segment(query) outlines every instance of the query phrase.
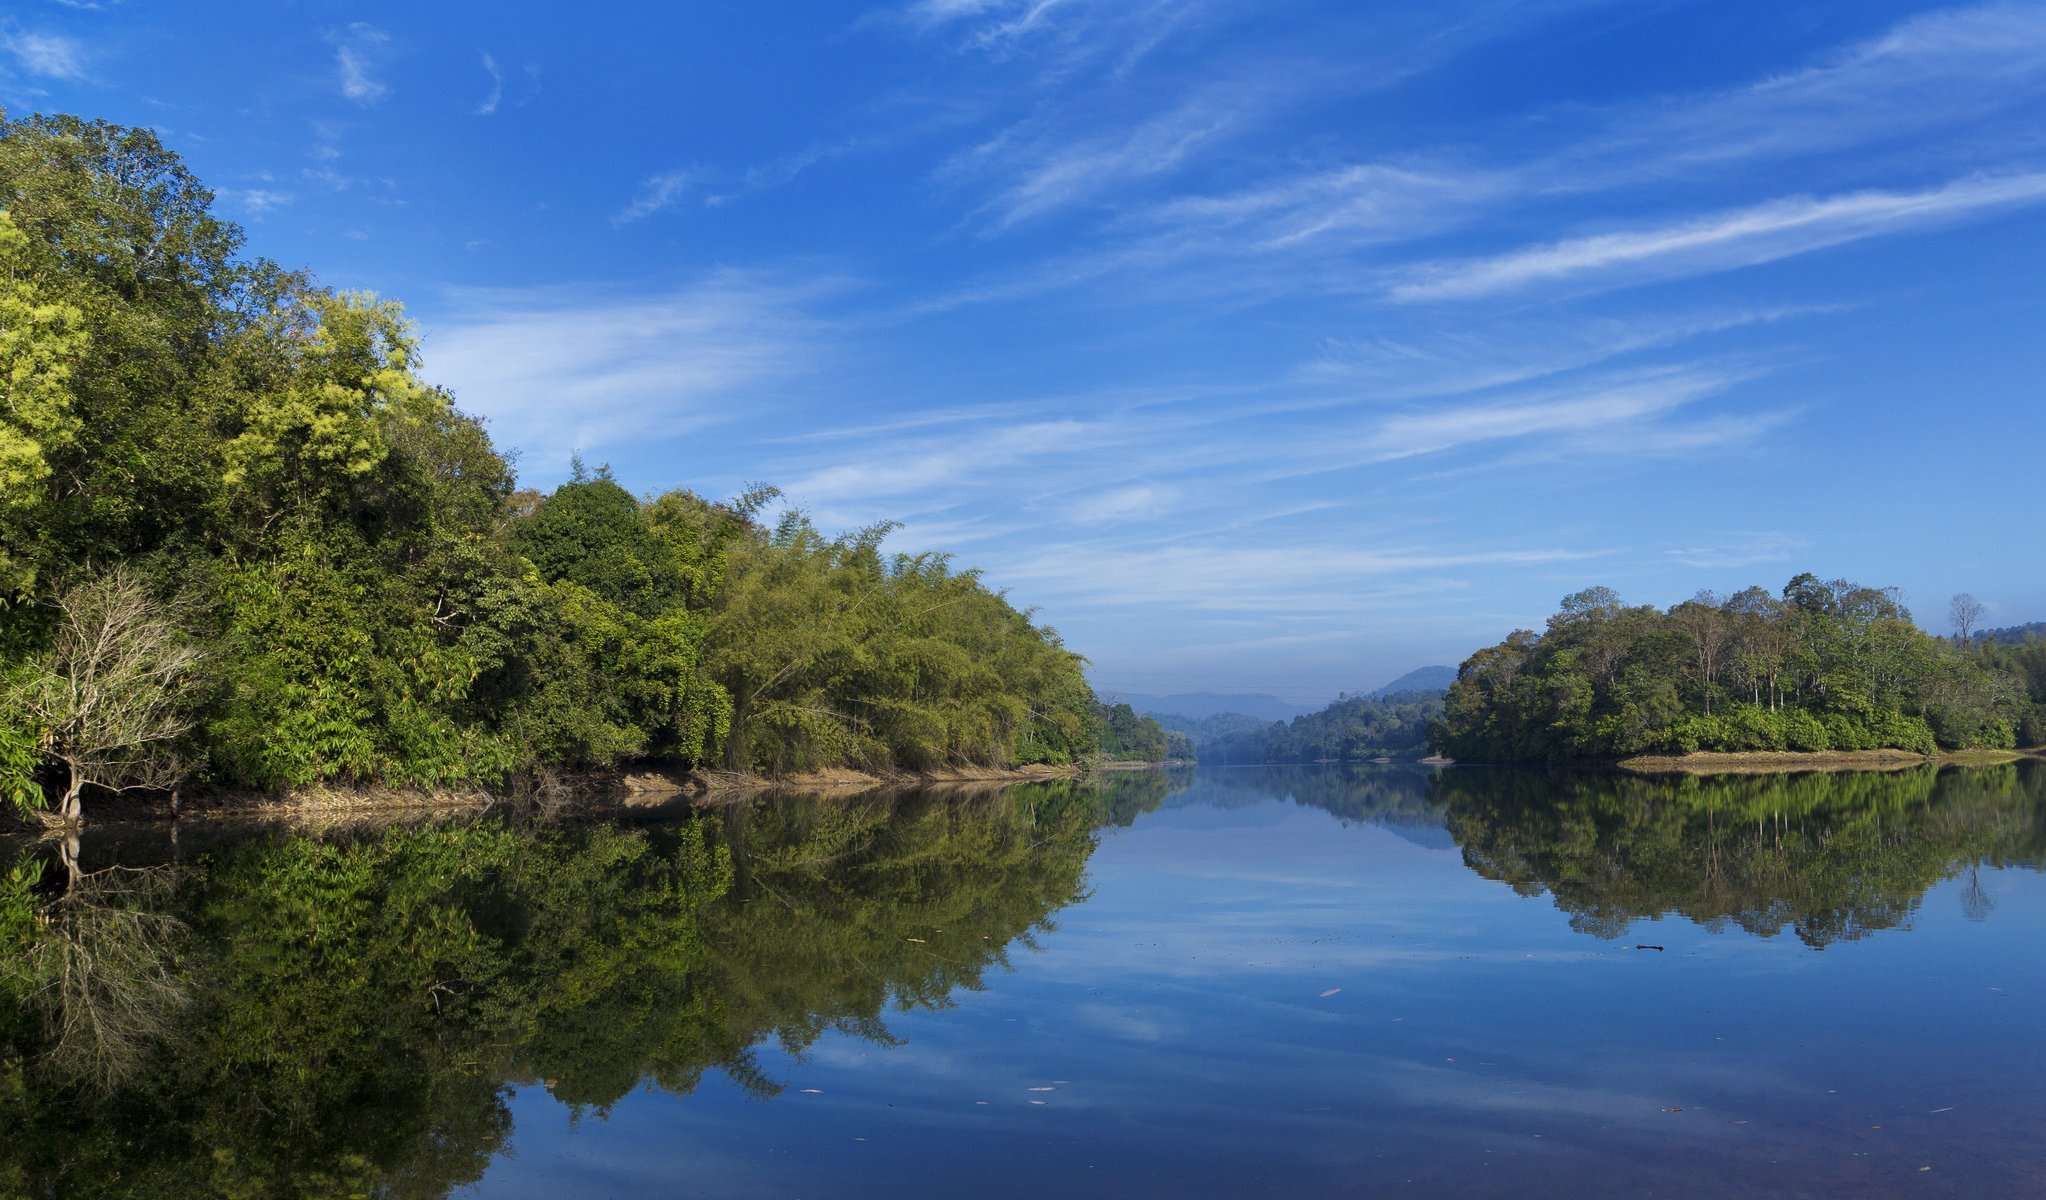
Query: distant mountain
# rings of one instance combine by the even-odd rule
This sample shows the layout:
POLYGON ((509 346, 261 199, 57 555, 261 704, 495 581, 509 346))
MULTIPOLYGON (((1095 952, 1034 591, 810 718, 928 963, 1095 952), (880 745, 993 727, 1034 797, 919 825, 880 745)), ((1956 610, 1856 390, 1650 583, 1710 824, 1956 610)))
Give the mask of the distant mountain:
POLYGON ((1442 689, 1398 691, 1385 696, 1344 696, 1320 711, 1263 727, 1212 737, 1199 744, 1203 763, 1298 763, 1363 762, 1378 758, 1419 759, 1428 753, 1425 734, 1429 723, 1443 715, 1444 702, 1442 689))
POLYGON ((1445 666, 1427 666, 1416 669, 1369 693, 1371 697, 1381 698, 1408 692, 1432 692, 1445 691, 1457 679, 1457 668, 1445 666))
POLYGON ((1236 712, 1222 712, 1199 718, 1191 718, 1181 714, 1158 713, 1147 714, 1170 733, 1181 733, 1191 739, 1197 747, 1246 734, 1260 733, 1278 723, 1258 717, 1236 712))
POLYGON ((2022 644, 2033 638, 2046 639, 2046 622, 2035 622, 2029 624, 1979 631, 1973 634, 1974 640, 2010 644, 2022 644))
POLYGON ((1140 713, 1156 717, 1175 716, 1197 720, 1223 713, 1236 713, 1271 721, 1288 720, 1315 710, 1309 707, 1292 704, 1268 694, 1192 693, 1165 695, 1116 694, 1103 691, 1100 698, 1108 702, 1126 702, 1140 713))

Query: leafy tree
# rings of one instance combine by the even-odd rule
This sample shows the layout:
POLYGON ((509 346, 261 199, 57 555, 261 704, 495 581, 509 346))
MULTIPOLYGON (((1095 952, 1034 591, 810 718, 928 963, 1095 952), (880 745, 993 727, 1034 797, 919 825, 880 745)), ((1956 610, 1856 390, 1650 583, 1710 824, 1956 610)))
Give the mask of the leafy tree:
MULTIPOLYGON (((322 783, 502 787, 557 772, 615 772, 638 760, 786 772, 819 766, 925 769, 1075 762, 1096 751, 1092 691, 1058 636, 941 555, 883 555, 887 525, 829 538, 795 513, 764 527, 771 487, 717 505, 682 490, 641 502, 603 473, 578 472, 551 495, 522 491, 481 425, 420 375, 416 335, 397 302, 325 289, 309 276, 243 257, 241 231, 211 214, 212 195, 151 132, 62 116, 0 119, 0 687, 23 697, 59 648, 62 585, 114 566, 152 594, 185 596, 179 619, 207 659, 180 671, 183 732, 129 743, 152 748, 118 772, 129 781, 188 760, 208 786, 270 789, 322 783)), ((35 803, 65 739, 44 708, 16 704, 0 717, 0 791, 15 805, 35 803)))
POLYGON ((1541 636, 1522 630, 1467 660, 1445 699, 1443 717, 1430 730, 1430 745, 1461 760, 1497 762, 1602 759, 1657 752, 1900 749, 1929 754, 1941 747, 2009 747, 2031 703, 2011 678, 1915 627, 1893 591, 1802 574, 1789 582, 1780 600, 1755 587, 1723 599, 1704 593, 1667 611, 1627 607, 1607 588, 1568 596, 1541 636))

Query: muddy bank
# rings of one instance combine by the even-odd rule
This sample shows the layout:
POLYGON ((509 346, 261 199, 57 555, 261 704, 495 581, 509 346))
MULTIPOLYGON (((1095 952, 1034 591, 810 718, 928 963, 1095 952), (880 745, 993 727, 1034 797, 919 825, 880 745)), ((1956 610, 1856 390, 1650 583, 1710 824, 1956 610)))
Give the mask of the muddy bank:
MULTIPOLYGON (((479 788, 429 789, 369 785, 359 786, 323 785, 275 792, 199 791, 151 799, 112 797, 86 801, 86 824, 259 819, 279 819, 302 824, 351 823, 366 819, 401 819, 407 816, 484 811, 499 806, 554 811, 610 807, 642 808, 701 801, 716 802, 773 792, 794 792, 843 797, 875 791, 974 786, 999 787, 1017 783, 1079 777, 1080 768, 1036 766, 1021 768, 952 768, 923 772, 870 773, 835 768, 776 777, 721 771, 646 770, 548 778, 498 793, 479 788)), ((45 826, 33 816, 14 824, 0 815, 0 828, 13 827, 16 833, 40 833, 45 826)))
POLYGON ((1985 766, 2014 762, 2039 755, 2038 751, 1973 750, 1927 756, 1900 750, 1873 750, 1869 751, 1786 752, 1701 752, 1671 756, 1638 756, 1618 761, 1619 768, 1642 773, 1749 774, 1830 770, 1898 770, 1927 765, 1985 766))

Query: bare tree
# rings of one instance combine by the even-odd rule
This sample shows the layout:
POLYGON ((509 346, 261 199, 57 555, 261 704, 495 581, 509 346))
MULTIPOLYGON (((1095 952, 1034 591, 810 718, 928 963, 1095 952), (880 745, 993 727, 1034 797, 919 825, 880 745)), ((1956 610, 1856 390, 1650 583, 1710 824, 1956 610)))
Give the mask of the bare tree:
POLYGON ((37 932, 23 952, 0 963, 0 976, 13 975, 41 1012, 48 1041, 48 1061, 64 1075, 96 1090, 110 1091, 171 1034, 189 996, 177 969, 175 947, 186 927, 166 910, 177 880, 171 868, 79 870, 72 846, 63 855, 71 877, 59 897, 39 904, 35 916, 37 932))
POLYGON ((1962 645, 1967 646, 1972 630, 1983 614, 1984 606, 1969 593, 1960 593, 1951 598, 1949 608, 1950 620, 1962 645))
POLYGON ((1714 684, 1721 667, 1721 656, 1731 638, 1730 622, 1719 598, 1709 591, 1701 591, 1693 599, 1671 609, 1670 614, 1678 628, 1690 637, 1695 655, 1704 714, 1711 716, 1714 684))
POLYGON ((74 825, 82 819, 82 791, 88 785, 114 790, 173 788, 183 770, 166 745, 192 725, 180 704, 180 691, 200 655, 184 639, 168 611, 132 573, 117 567, 67 588, 58 600, 59 622, 52 645, 26 679, 13 688, 8 698, 31 716, 42 731, 42 753, 67 767, 67 786, 58 808, 58 822, 74 825))

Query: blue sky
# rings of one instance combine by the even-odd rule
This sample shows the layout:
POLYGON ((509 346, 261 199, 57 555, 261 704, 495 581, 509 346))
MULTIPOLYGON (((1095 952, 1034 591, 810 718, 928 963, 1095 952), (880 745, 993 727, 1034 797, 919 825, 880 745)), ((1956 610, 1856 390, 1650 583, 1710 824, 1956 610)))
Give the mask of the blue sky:
POLYGON ((1812 571, 1901 587, 1925 626, 1943 630, 1947 596, 1973 591, 1997 624, 2046 619, 2036 539, 2046 350, 2046 4, 1651 0, 908 0, 891 5, 733 2, 602 6, 22 2, 0 19, 0 103, 154 126, 215 189, 257 253, 405 301, 423 331, 427 371, 518 452, 524 481, 551 487, 577 450, 640 492, 684 486, 715 496, 770 481, 830 529, 899 519, 895 548, 951 550, 1060 630, 1110 691, 1248 690, 1316 701, 1468 653, 1594 582, 1656 604, 1812 571))

